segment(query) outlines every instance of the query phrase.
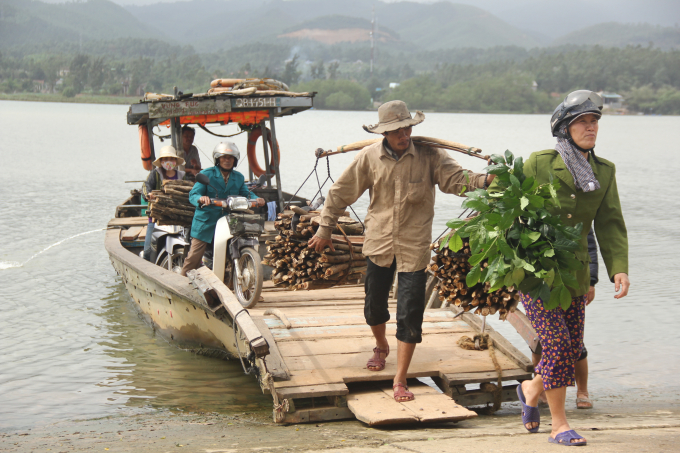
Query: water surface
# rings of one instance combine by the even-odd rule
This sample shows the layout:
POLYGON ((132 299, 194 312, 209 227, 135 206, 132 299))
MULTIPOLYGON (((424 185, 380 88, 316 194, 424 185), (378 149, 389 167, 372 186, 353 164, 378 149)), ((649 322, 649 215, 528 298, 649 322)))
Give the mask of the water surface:
MULTIPOLYGON (((271 398, 262 394, 254 379, 243 375, 240 363, 196 356, 162 341, 138 316, 104 249, 104 228, 118 204, 142 183, 124 183, 147 177, 139 159, 137 128, 126 125, 126 106, 0 101, 0 121, 4 132, 0 147, 4 176, 0 191, 0 229, 4 236, 0 252, 0 429, 27 427, 64 419, 98 417, 117 413, 163 409, 222 412, 271 411, 271 398)), ((613 300, 613 285, 607 281, 603 264, 595 302, 587 308, 586 341, 589 351, 591 392, 602 400, 650 401, 669 405, 680 399, 680 361, 675 359, 680 343, 680 331, 674 323, 680 316, 679 298, 672 284, 678 276, 680 201, 668 183, 680 170, 677 157, 680 132, 679 117, 607 117, 602 118, 597 154, 616 162, 619 189, 629 234, 631 293, 626 299, 613 300)), ((281 168, 285 191, 295 191, 315 165, 314 149, 328 149, 370 137, 360 126, 377 122, 376 112, 308 111, 276 122, 282 154, 281 168)), ((546 115, 427 114, 426 121, 414 129, 414 133, 457 141, 481 148, 487 153, 509 150, 526 157, 533 151, 553 147, 546 115)), ((460 197, 438 193, 434 229, 435 236, 444 230, 446 221, 460 214, 460 197)), ((198 130, 196 142, 205 167, 218 139, 198 130)), ((331 176, 336 179, 354 156, 348 153, 330 158, 331 176)), ((508 323, 492 323, 520 348, 529 351, 508 323)), ((460 154, 460 163, 479 172, 485 163, 460 154)), ((245 153, 246 137, 234 137, 244 156, 238 168, 246 174, 245 153)), ((318 188, 313 176, 300 193, 310 198, 318 188)), ((328 176, 325 158, 317 166, 321 183, 328 176)), ((368 202, 365 195, 354 206, 363 217, 368 202)), ((237 132, 232 125, 220 133, 237 132)))

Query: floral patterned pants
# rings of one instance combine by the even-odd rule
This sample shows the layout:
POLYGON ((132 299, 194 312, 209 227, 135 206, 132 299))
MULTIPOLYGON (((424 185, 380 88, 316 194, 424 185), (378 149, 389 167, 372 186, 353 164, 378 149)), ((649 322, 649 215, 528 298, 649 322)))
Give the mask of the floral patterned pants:
POLYGON ((545 390, 575 385, 575 364, 582 352, 584 329, 586 295, 572 298, 571 306, 565 311, 560 307, 550 310, 545 309, 541 299, 534 300, 527 294, 520 293, 521 298, 526 314, 539 337, 542 348, 542 357, 535 369, 535 373, 542 375, 545 390))

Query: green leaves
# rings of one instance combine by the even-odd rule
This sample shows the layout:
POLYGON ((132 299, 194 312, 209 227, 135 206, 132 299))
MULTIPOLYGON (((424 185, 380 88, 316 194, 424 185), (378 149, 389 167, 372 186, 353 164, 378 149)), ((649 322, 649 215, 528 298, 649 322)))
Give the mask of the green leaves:
POLYGON ((463 202, 463 207, 473 209, 480 212, 484 212, 489 210, 490 209, 489 205, 486 204, 480 201, 473 199, 468 199, 463 202))
POLYGON ((538 239, 541 235, 539 232, 530 232, 526 233, 521 233, 520 236, 520 241, 521 245, 523 248, 527 248, 538 239))
POLYGON ((464 220, 460 220, 456 219, 458 220, 450 220, 450 221, 446 223, 446 226, 451 229, 456 230, 460 228, 465 225, 467 224, 464 220))
POLYGON ((454 252, 458 252, 459 250, 463 248, 463 241, 461 237, 456 233, 455 233, 450 236, 448 243, 448 248, 454 252))
POLYGON ((559 285, 552 289, 550 293, 549 300, 543 302, 546 309, 554 309, 559 306, 564 310, 568 309, 571 303, 571 295, 568 289, 563 285, 559 285))
POLYGON ((445 240, 443 245, 455 252, 463 248, 463 238, 468 238, 472 255, 468 260, 472 268, 465 279, 469 288, 479 283, 489 283, 490 292, 506 286, 514 286, 524 293, 542 301, 547 308, 568 307, 571 302, 569 288, 579 288, 574 272, 582 268, 583 264, 574 254, 583 248, 582 225, 570 226, 564 225, 559 216, 551 214, 559 205, 557 198, 558 182, 549 176, 549 182, 545 183, 524 174, 524 160, 520 157, 516 157, 508 150, 504 155, 495 154, 490 157, 494 163, 486 168, 489 173, 497 175, 494 185, 494 192, 480 189, 467 192, 463 207, 476 210, 480 214, 468 221, 452 220, 446 225, 456 231, 445 240))
POLYGON ((530 203, 528 197, 524 196, 520 198, 520 205, 522 210, 524 210, 529 204, 530 203))
POLYGON ((467 286, 471 288, 472 287, 479 282, 481 276, 481 272, 480 265, 478 264, 473 267, 468 274, 466 278, 466 282, 467 286))

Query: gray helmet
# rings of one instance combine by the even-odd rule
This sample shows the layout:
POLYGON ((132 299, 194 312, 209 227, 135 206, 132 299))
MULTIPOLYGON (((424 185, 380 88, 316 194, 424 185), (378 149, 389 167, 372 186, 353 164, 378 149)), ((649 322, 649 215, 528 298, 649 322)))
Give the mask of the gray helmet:
POLYGON ((236 167, 240 158, 240 153, 235 143, 228 141, 218 143, 214 149, 212 154, 214 165, 218 165, 218 161, 219 157, 224 156, 232 156, 235 158, 234 167, 236 167))
POLYGON ((600 118, 603 105, 602 97, 596 93, 589 90, 579 90, 571 93, 566 96, 563 102, 558 105, 551 118, 551 128, 553 137, 568 138, 562 131, 562 126, 571 124, 577 118, 586 114, 593 114, 600 118))

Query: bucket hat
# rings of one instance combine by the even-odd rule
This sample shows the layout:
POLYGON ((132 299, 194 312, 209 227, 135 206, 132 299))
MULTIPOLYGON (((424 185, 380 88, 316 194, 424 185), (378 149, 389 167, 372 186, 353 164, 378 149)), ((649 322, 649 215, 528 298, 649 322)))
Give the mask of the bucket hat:
POLYGON ((380 134, 402 128, 416 125, 422 123, 426 116, 420 111, 416 111, 416 115, 412 118, 410 113, 404 101, 394 100, 381 105, 378 110, 379 119, 379 123, 375 125, 369 126, 364 125, 363 128, 368 132, 380 134))
POLYGON ((177 165, 184 165, 186 161, 182 158, 177 156, 177 153, 174 147, 170 145, 161 148, 158 155, 157 159, 153 162, 153 166, 160 167, 160 162, 161 158, 166 157, 171 157, 177 159, 177 165))

